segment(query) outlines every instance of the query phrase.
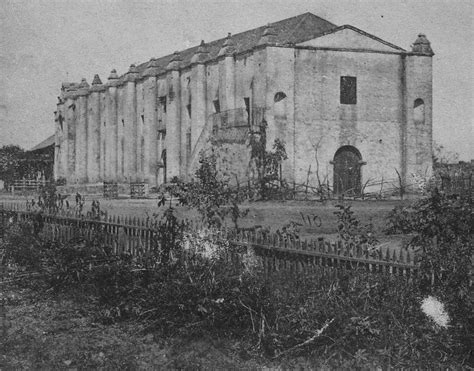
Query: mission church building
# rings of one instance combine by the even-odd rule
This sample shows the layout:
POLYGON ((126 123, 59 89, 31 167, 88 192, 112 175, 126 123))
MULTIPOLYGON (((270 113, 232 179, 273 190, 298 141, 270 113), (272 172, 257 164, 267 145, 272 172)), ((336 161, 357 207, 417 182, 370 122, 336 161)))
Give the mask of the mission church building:
POLYGON ((63 83, 56 113, 55 155, 54 170, 56 179, 64 178, 68 185, 92 185, 107 181, 120 183, 145 182, 152 186, 158 186, 176 176, 189 179, 199 165, 199 154, 203 149, 218 145, 221 165, 239 181, 247 182, 253 175, 250 156, 249 135, 256 126, 266 125, 267 146, 270 150, 276 138, 284 142, 288 158, 282 165, 283 178, 290 183, 317 185, 317 178, 326 179, 336 193, 360 188, 365 182, 395 179, 398 172, 406 181, 415 173, 429 174, 432 164, 432 50, 426 37, 421 33, 408 51, 349 25, 337 26, 310 13, 301 15, 197 46, 138 65, 131 65, 128 72, 120 76, 113 69, 105 83, 96 74, 90 86, 84 78, 80 83, 63 83))

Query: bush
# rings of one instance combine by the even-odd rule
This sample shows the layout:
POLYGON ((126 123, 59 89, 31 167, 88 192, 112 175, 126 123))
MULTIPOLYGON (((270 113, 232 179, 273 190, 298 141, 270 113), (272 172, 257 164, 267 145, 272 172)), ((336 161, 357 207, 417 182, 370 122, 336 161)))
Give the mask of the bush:
MULTIPOLYGON (((317 273, 299 274, 283 271, 264 274, 258 264, 258 258, 249 250, 242 259, 243 252, 224 241, 208 237, 205 233, 191 235, 176 225, 172 209, 167 211, 158 240, 157 251, 144 259, 133 258, 128 255, 112 256, 99 244, 76 240, 66 245, 45 242, 32 222, 13 224, 7 231, 2 245, 8 253, 8 260, 42 271, 48 287, 66 292, 80 289, 97 304, 97 319, 107 323, 131 319, 143 322, 148 331, 158 331, 163 335, 181 334, 186 337, 207 333, 214 337, 231 336, 245 340, 244 350, 250 353, 260 352, 268 357, 284 359, 292 366, 290 356, 301 355, 312 367, 349 369, 358 368, 460 368, 468 364, 472 345, 472 300, 469 294, 469 260, 472 255, 472 207, 459 200, 435 194, 431 198, 419 201, 407 209, 391 214, 391 230, 415 233, 413 242, 421 245, 421 275, 411 284, 405 277, 331 268, 319 268, 317 273), (448 328, 440 327, 422 312, 421 300, 432 294, 444 303, 451 319, 448 328), (433 237, 438 239, 432 246, 433 237)), ((371 243, 370 226, 361 226, 349 206, 340 205, 338 213, 340 238, 354 239, 359 243, 371 243)))
POLYGON ((38 219, 36 218, 32 221, 14 221, 15 217, 12 216, 3 233, 4 234, 1 245, 1 250, 3 250, 3 254, 4 264, 15 264, 29 270, 37 270, 41 268, 44 259, 42 252, 44 248, 44 243, 38 236, 38 219))
POLYGON ((387 232, 392 233, 410 233, 414 235, 410 244, 418 249, 419 274, 415 283, 423 297, 432 296, 444 303, 451 318, 450 323, 453 336, 457 338, 466 353, 470 354, 473 348, 472 333, 474 333, 474 302, 471 294, 474 232, 474 210, 471 203, 463 199, 442 194, 435 189, 429 197, 418 201, 408 207, 395 209, 389 216, 389 226, 387 232))

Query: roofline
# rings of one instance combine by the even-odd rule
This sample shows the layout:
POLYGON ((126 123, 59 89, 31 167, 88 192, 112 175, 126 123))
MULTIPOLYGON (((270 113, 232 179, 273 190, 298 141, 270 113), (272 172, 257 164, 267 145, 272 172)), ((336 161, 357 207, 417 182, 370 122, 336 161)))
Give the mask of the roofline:
POLYGON ((52 146, 50 145, 55 145, 55 134, 52 134, 42 141, 36 145, 26 152, 30 152, 46 148, 52 146), (41 145, 44 143, 52 140, 54 138, 53 142, 45 145, 41 145))
POLYGON ((402 52, 406 52, 406 50, 396 45, 386 41, 376 36, 366 32, 358 28, 348 24, 340 26, 325 32, 315 38, 318 38, 340 31, 344 29, 350 29, 360 34, 370 38, 386 45, 390 47, 398 50, 402 52))
MULTIPOLYGON (((311 50, 332 51, 350 52, 369 53, 405 55, 414 55, 419 56, 420 54, 409 52, 401 48, 384 41, 384 43, 397 49, 393 51, 384 51, 368 49, 335 47, 319 47, 307 45, 284 44, 268 45, 257 45, 253 47, 234 54, 235 58, 236 57, 251 53, 255 51, 262 50, 268 48, 278 48, 301 49, 311 50)), ((226 57, 224 56, 216 56, 215 58, 209 59, 202 64, 207 65, 214 64, 226 57)), ((178 71, 184 71, 189 70, 199 63, 188 63, 180 67, 178 71)), ((124 85, 127 81, 119 79, 112 85, 104 84, 104 91, 108 86, 115 87, 124 85)), ((75 99, 78 95, 76 91, 69 91, 64 94, 64 99, 70 98, 75 99)), ((151 75, 155 77, 162 77, 167 75, 170 72, 165 70, 158 73, 151 75)), ((141 75, 136 78, 136 81, 142 81, 152 76, 143 76, 141 75)), ((338 27, 339 31, 342 28, 338 27)), ((325 34, 331 34, 331 32, 325 34)), ((377 39, 379 38, 373 37, 377 39)))
MULTIPOLYGON (((295 33, 298 28, 308 16, 312 16, 317 18, 330 24, 333 25, 336 29, 338 26, 310 12, 305 12, 307 13, 303 13, 303 16, 294 29, 290 36, 286 38, 286 40, 290 39, 293 34, 295 33)), ((287 18, 289 19, 297 17, 297 16, 293 17, 287 18)), ((275 22, 273 23, 278 23, 276 22, 275 22)))
MULTIPOLYGON (((272 25, 295 18, 303 16, 298 24, 300 24, 309 16, 315 17, 331 24, 335 27, 313 38, 316 39, 331 34, 335 33, 344 29, 350 29, 356 32, 379 42, 398 51, 392 52, 387 51, 384 53, 393 54, 411 54, 404 49, 396 45, 386 41, 376 36, 350 25, 337 26, 330 22, 310 12, 305 13, 274 22, 268 24, 272 25)), ((233 56, 238 56, 269 47, 295 48, 300 49, 331 50, 339 51, 362 52, 375 52, 367 49, 361 49, 341 48, 307 47, 300 45, 285 42, 274 45, 256 45, 248 49, 240 51, 233 56)), ((123 74, 115 81, 113 86, 121 86, 126 82, 124 78, 128 72, 123 74)), ((197 62, 190 62, 179 67, 180 71, 192 68, 197 62)), ((223 56, 217 56, 204 62, 205 65, 214 63, 225 57, 223 56)), ((65 98, 74 98, 78 95, 76 91, 70 91, 65 93, 65 98)), ((242 31, 232 35, 234 37, 256 29, 262 28, 267 26, 260 26, 253 29, 242 31)), ((152 75, 157 77, 166 75, 169 71, 164 70, 152 75)), ((207 43, 207 45, 221 42, 227 38, 221 38, 207 43)), ((149 76, 140 74, 136 80, 141 81, 145 80, 149 76)), ((101 90, 111 85, 109 81, 100 86, 101 90)), ((182 50, 181 49, 180 53, 190 49, 198 48, 199 44, 182 50)), ((150 62, 145 62, 137 65, 137 68, 145 65, 150 62)), ((167 58, 174 54, 168 54, 158 58, 167 58)), ((304 43, 305 41, 300 42, 304 43)))
POLYGON ((291 47, 299 50, 303 50, 326 51, 344 52, 363 53, 385 54, 394 55, 408 55, 410 54, 403 51, 384 51, 368 49, 360 48, 356 48, 334 47, 320 47, 305 45, 299 45, 291 47))

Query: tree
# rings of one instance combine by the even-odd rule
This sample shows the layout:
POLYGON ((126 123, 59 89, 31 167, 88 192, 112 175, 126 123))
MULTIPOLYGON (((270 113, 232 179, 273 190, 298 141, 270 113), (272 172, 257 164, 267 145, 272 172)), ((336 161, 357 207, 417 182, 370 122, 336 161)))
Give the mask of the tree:
POLYGON ((8 188, 14 180, 20 178, 23 174, 23 164, 24 150, 20 147, 16 145, 7 145, 0 148, 0 177, 5 183, 5 188, 8 188))

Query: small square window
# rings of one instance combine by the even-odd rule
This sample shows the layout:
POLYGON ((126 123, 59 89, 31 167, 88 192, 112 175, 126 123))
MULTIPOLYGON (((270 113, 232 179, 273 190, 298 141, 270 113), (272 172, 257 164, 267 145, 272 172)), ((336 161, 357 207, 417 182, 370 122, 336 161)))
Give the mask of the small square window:
POLYGON ((340 104, 350 104, 352 105, 357 103, 357 86, 356 77, 350 76, 341 76, 340 83, 340 104))

